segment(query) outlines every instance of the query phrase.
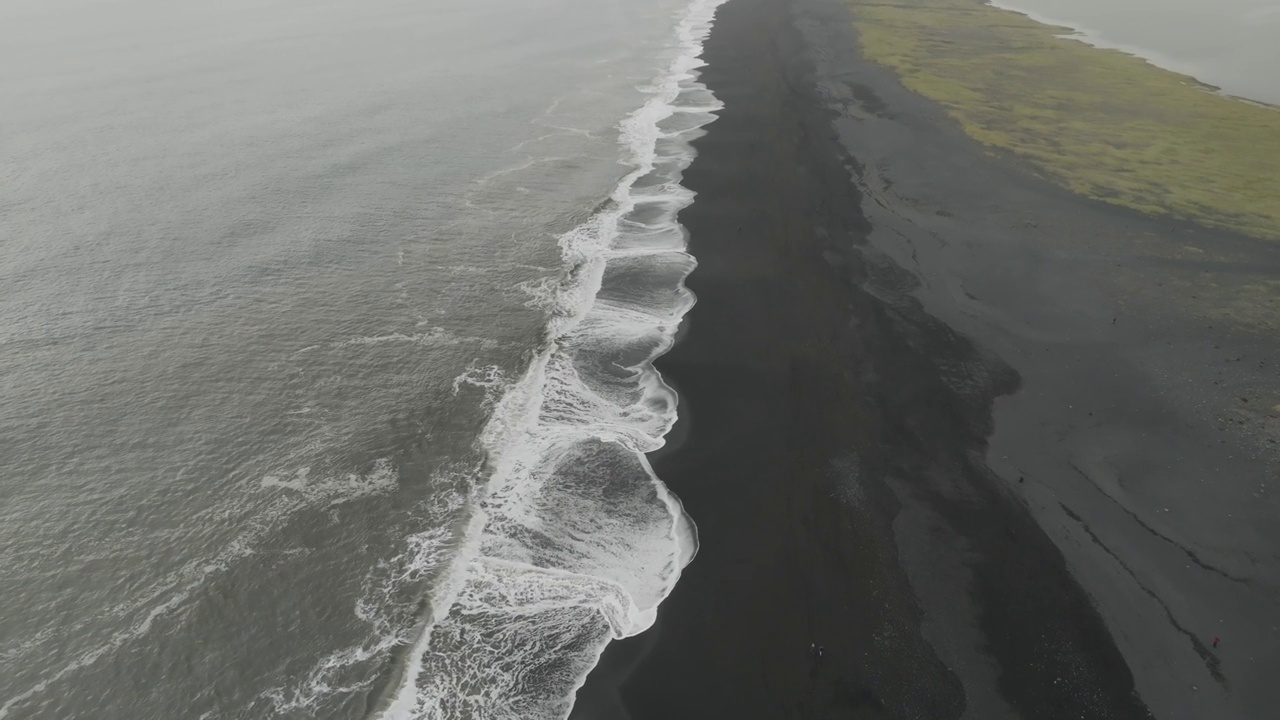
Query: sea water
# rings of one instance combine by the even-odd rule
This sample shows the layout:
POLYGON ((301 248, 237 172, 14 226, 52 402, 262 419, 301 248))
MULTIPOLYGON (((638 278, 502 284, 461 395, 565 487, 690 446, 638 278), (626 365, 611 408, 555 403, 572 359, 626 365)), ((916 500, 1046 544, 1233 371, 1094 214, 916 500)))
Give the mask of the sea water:
POLYGON ((675 421, 677 399, 651 366, 694 301, 682 282, 695 266, 675 214, 694 199, 679 183, 695 139, 720 105, 697 81, 698 56, 718 0, 354 1, 13 0, 0 8, 0 545, 0 718, 217 717, 555 718, 567 715, 576 689, 609 640, 643 631, 697 549, 695 525, 644 460, 675 421))

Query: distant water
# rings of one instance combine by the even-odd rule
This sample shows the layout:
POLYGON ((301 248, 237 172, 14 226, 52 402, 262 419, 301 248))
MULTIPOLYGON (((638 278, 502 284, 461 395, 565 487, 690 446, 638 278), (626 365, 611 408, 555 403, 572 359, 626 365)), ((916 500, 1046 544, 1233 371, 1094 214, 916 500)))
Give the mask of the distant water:
POLYGON ((115 0, 8 0, 0 15, 0 718, 553 718, 567 715, 574 691, 610 639, 643 631, 696 549, 695 527, 644 460, 675 421, 676 399, 649 363, 668 347, 693 299, 682 283, 694 264, 674 214, 693 199, 679 184, 694 139, 720 106, 696 80, 700 46, 719 0, 115 0))
POLYGON ((1080 39, 1092 45, 1129 52, 1161 66, 1218 87, 1229 94, 1280 106, 1280 3, 1275 0, 991 0, 994 6, 1020 11, 1043 23, 1070 27, 1077 31, 1080 39))

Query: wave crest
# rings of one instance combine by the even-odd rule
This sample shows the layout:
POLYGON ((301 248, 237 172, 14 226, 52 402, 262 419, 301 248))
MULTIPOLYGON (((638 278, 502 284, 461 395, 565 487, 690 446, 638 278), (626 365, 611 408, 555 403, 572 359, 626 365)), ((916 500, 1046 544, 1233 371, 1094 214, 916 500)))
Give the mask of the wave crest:
POLYGON ((685 251, 687 237, 676 216, 694 197, 679 181, 694 155, 690 144, 721 106, 697 80, 702 45, 720 0, 694 0, 678 23, 676 57, 649 89, 646 103, 621 123, 620 141, 632 168, 597 213, 559 239, 566 271, 559 281, 525 289, 549 316, 545 339, 522 376, 512 382, 475 367, 454 386, 473 385, 495 393, 492 416, 479 440, 487 456, 486 481, 478 493, 462 549, 446 582, 441 584, 408 652, 397 683, 380 715, 386 719, 464 717, 529 719, 566 717, 576 692, 610 640, 636 634, 652 626, 657 610, 696 551, 696 528, 678 500, 654 474, 644 454, 658 448, 676 419, 676 396, 651 365, 672 346, 679 321, 695 302, 683 281, 697 263, 685 251))

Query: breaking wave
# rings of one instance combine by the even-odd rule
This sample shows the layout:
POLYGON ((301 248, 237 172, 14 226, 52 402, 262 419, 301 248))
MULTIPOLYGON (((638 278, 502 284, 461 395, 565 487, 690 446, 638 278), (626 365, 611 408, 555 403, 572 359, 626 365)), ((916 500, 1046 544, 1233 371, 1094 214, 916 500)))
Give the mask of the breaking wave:
POLYGON ((694 156, 690 144, 721 106, 697 80, 703 43, 720 0, 694 0, 678 22, 676 53, 667 70, 646 90, 648 101, 622 123, 620 143, 631 170, 597 213, 559 239, 566 270, 560 281, 524 287, 551 316, 543 339, 520 378, 508 379, 492 368, 472 368, 455 382, 454 392, 484 391, 494 410, 479 440, 486 458, 455 552, 426 601, 425 615, 414 631, 395 638, 407 650, 377 715, 387 720, 465 717, 523 720, 566 717, 577 690, 609 641, 645 631, 697 548, 696 529, 677 499, 654 474, 644 454, 659 448, 676 419, 676 397, 651 364, 672 346, 679 322, 695 301, 682 282, 695 265, 676 215, 694 199, 679 181, 694 156))

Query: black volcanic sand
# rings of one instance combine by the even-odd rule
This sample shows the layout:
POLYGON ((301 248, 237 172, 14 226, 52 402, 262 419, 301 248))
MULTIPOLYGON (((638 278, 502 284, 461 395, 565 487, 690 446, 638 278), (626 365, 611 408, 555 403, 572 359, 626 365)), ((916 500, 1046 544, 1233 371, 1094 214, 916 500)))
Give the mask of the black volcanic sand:
POLYGON ((652 463, 698 524, 702 547, 648 633, 611 645, 579 694, 575 718, 651 720, 741 718, 1267 718, 1280 716, 1280 509, 1274 496, 1278 390, 1273 335, 1232 321, 1231 310, 1198 305, 1187 287, 1276 278, 1280 256, 1274 246, 1096 204, 1046 184, 1015 161, 987 156, 932 104, 905 91, 890 74, 860 60, 847 10, 836 0, 732 0, 721 8, 706 47, 704 81, 725 104, 684 181, 699 197, 682 215, 699 266, 687 283, 698 296, 681 341, 658 365, 681 396, 681 423, 652 463))

